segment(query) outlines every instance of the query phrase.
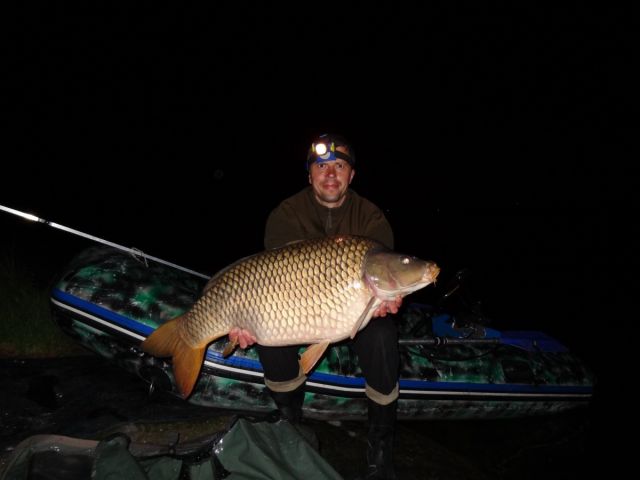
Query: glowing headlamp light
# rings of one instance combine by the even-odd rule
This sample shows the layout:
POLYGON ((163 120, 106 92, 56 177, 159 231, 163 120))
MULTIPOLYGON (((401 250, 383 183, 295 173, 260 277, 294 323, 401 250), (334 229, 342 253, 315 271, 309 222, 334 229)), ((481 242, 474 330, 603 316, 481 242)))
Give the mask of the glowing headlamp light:
POLYGON ((307 169, 309 169, 312 163, 321 163, 341 159, 346 161, 353 167, 354 163, 354 159, 352 155, 337 150, 337 147, 343 145, 350 150, 350 149, 346 143, 338 142, 329 135, 322 135, 318 141, 312 144, 307 158, 307 169))
POLYGON ((321 142, 312 144, 312 150, 316 157, 316 162, 330 161, 336 159, 335 148, 335 143, 333 142, 328 143, 321 142))
POLYGON ((316 155, 320 156, 325 155, 328 150, 327 145, 324 143, 317 143, 319 144, 314 144, 314 150, 316 154, 316 155))

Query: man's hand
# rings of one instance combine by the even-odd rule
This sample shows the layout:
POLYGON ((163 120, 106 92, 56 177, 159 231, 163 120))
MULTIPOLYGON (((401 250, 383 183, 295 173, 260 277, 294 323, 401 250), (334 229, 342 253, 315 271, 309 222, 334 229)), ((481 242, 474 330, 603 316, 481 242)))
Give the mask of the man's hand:
POLYGON ((256 343, 257 340, 255 336, 247 330, 236 327, 231 329, 228 335, 229 339, 233 344, 238 343, 241 348, 244 349, 253 344, 256 343))
POLYGON ((398 311, 402 303, 402 297, 398 295, 395 299, 388 301, 384 301, 376 310, 373 314, 373 317, 385 317, 387 313, 396 314, 398 311))

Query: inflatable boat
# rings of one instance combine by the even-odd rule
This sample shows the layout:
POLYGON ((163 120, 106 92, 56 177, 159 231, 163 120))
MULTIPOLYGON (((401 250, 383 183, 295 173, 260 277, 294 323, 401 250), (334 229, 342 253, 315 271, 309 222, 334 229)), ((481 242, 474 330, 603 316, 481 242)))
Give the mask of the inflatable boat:
MULTIPOLYGON (((473 315, 461 315, 440 306, 411 303, 408 296, 397 318, 400 336, 401 365, 398 416, 402 419, 473 419, 510 418, 553 413, 587 405, 593 394, 595 379, 589 368, 559 341, 539 331, 499 331, 475 322, 473 315)), ((148 381, 150 391, 165 390, 179 396, 169 361, 148 356, 140 348, 141 342, 160 325, 188 310, 199 297, 207 280, 199 276, 110 247, 96 246, 82 252, 62 271, 51 292, 51 303, 55 320, 62 330, 88 349, 148 381)), ((196 404, 237 411, 268 413, 276 408, 264 387, 262 369, 255 348, 239 350, 225 359, 222 354, 228 339, 224 338, 210 344, 195 389, 186 401, 196 404)), ((355 355, 346 342, 331 346, 308 378, 304 407, 305 415, 311 418, 338 420, 366 419, 364 383, 355 355)))

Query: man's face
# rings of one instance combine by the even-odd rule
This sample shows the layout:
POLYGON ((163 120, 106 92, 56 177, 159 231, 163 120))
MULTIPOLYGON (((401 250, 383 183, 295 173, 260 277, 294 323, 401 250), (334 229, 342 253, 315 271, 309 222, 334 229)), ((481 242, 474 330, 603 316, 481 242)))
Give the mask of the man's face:
MULTIPOLYGON (((354 176, 355 172, 347 161, 338 158, 337 160, 311 164, 309 172, 309 183, 312 185, 316 198, 320 204, 330 208, 338 207, 343 204, 348 187, 354 176)), ((344 147, 339 146, 335 149, 344 153, 348 153, 344 147)))

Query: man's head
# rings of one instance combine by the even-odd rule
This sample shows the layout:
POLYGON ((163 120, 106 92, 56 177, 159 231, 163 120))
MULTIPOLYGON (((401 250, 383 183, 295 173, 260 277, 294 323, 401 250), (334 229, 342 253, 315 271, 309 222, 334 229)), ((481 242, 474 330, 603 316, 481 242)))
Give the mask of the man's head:
POLYGON ((353 149, 343 136, 335 134, 322 134, 314 140, 309 150, 307 157, 307 169, 310 170, 312 163, 320 163, 328 161, 334 161, 338 158, 347 161, 352 168, 355 166, 355 157, 353 149))
POLYGON ((344 201, 349 186, 355 174, 353 167, 355 160, 352 149, 342 136, 325 134, 320 136, 313 142, 307 157, 307 165, 309 173, 309 182, 312 186, 316 199, 320 204, 330 208, 340 207, 344 201))

